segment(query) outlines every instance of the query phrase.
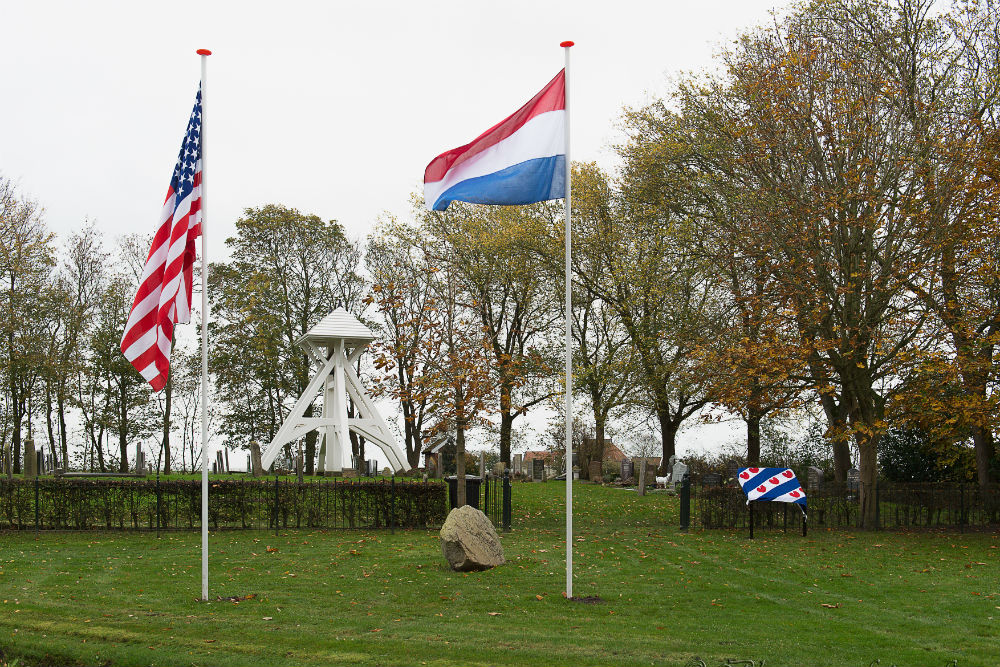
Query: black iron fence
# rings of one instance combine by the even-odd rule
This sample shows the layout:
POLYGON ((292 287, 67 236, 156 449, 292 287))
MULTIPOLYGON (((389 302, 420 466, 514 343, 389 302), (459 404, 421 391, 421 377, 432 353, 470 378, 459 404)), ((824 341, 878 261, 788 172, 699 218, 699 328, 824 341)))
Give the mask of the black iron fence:
MULTIPOLYGON (((466 504, 482 511, 491 520, 495 527, 509 532, 511 524, 511 481, 509 471, 505 471, 501 477, 488 474, 484 477, 474 476, 466 476, 466 504)), ((453 476, 447 478, 449 489, 449 509, 457 506, 457 477, 453 476)))
MULTIPOLYGON (((209 524, 211 529, 364 528, 425 527, 442 525, 446 512, 444 483, 391 479, 374 481, 326 480, 301 483, 274 479, 225 480, 211 481, 209 492, 209 524)), ((0 529, 31 530, 186 530, 201 528, 201 482, 195 480, 37 479, 0 479, 0 529)))
MULTIPOLYGON (((977 485, 938 483, 910 484, 878 482, 873 487, 876 514, 875 529, 917 529, 942 528, 959 530, 992 528, 1000 530, 1000 484, 983 488, 977 485)), ((691 482, 692 523, 703 528, 748 528, 751 515, 747 508, 746 497, 739 487, 704 486, 696 479, 691 482)), ((810 529, 837 528, 855 528, 861 526, 860 485, 824 484, 820 489, 806 489, 808 504, 808 523, 810 529)), ((753 521, 756 528, 776 528, 801 531, 802 514, 797 505, 785 503, 754 502, 753 521)))

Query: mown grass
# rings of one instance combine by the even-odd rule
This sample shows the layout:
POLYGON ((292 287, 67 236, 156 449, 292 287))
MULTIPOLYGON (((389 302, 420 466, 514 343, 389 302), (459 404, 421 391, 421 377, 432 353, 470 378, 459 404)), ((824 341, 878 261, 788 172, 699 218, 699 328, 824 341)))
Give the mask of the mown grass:
POLYGON ((508 565, 483 573, 459 574, 447 569, 434 531, 337 531, 223 532, 211 536, 211 596, 253 598, 200 603, 200 536, 196 533, 100 533, 0 534, 0 659, 28 664, 193 665, 684 665, 698 656, 711 666, 732 659, 766 660, 767 665, 903 665, 994 665, 1000 655, 1000 538, 997 534, 812 532, 808 538, 772 531, 750 542, 745 534, 722 531, 679 532, 675 498, 579 484, 575 488, 575 596, 600 596, 591 604, 564 599, 563 483, 514 485, 514 530, 502 537, 508 565))

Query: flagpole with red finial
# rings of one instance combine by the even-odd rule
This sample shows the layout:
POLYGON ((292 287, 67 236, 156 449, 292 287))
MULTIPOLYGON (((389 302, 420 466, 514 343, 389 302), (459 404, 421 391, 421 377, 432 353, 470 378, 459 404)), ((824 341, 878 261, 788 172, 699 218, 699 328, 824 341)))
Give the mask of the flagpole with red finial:
POLYGON ((564 48, 565 58, 564 82, 565 132, 565 195, 564 199, 565 243, 565 393, 566 504, 566 597, 571 600, 573 593, 573 501, 572 489, 573 479, 572 434, 573 417, 572 406, 572 302, 571 248, 572 244, 571 207, 570 115, 570 48, 575 45, 573 41, 563 41, 559 45, 564 48))
POLYGON ((202 325, 201 432, 202 466, 202 502, 201 510, 202 538, 202 599, 208 601, 208 454, 208 366, 207 325, 209 317, 209 308, 207 295, 208 275, 207 250, 207 154, 206 146, 207 72, 207 58, 213 53, 207 49, 198 49, 197 53, 201 58, 201 160, 202 164, 201 185, 201 220, 200 224, 201 242, 202 325))

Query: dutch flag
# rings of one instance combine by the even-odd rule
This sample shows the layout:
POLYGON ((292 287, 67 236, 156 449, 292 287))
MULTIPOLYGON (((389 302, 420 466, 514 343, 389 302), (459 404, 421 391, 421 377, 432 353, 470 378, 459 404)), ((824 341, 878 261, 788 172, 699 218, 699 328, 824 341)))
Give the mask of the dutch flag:
POLYGON ((566 117, 565 70, 561 70, 545 87, 520 109, 466 145, 448 151, 433 159, 425 170, 424 185, 425 202, 429 210, 444 211, 452 201, 499 205, 519 205, 565 197, 566 142, 565 137, 566 117))

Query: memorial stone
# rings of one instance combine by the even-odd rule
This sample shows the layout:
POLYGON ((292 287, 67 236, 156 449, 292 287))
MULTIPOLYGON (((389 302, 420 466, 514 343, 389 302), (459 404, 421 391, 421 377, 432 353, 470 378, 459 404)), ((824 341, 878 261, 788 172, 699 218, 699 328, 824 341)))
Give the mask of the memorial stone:
POLYGON ((620 474, 622 482, 631 481, 634 477, 634 463, 630 460, 621 461, 621 472, 620 474))
POLYGON ((807 488, 810 490, 820 489, 823 482, 824 473, 820 468, 813 466, 809 466, 807 473, 807 488))
POLYGON ((702 479, 702 485, 706 487, 717 487, 721 486, 722 478, 721 474, 717 473, 706 473, 702 479))
POLYGON ((639 469, 639 474, 638 491, 640 496, 644 496, 646 489, 645 490, 647 474, 647 461, 644 457, 640 462, 639 469))
POLYGON ((513 459, 512 467, 512 471, 513 475, 518 476, 522 474, 522 454, 514 454, 513 459))
POLYGON ((602 468, 602 461, 590 461, 589 472, 590 481, 596 483, 603 483, 602 468))
POLYGON ((263 474, 260 445, 255 439, 250 444, 250 469, 252 476, 257 477, 263 474))
POLYGON ((534 459, 531 461, 532 465, 532 481, 543 481, 545 472, 544 467, 544 461, 541 459, 534 459))
POLYGON ((24 462, 23 469, 25 478, 33 478, 38 475, 37 466, 37 459, 33 439, 27 437, 24 441, 24 462))
POLYGON ((860 484, 860 470, 852 468, 847 472, 847 484, 848 490, 856 492, 859 490, 860 484))
MULTIPOLYGON (((676 461, 672 468, 670 482, 673 488, 680 484, 683 478, 683 476, 689 472, 688 466, 682 462, 676 461)), ((672 460, 675 460, 675 457, 671 457, 672 460)))

